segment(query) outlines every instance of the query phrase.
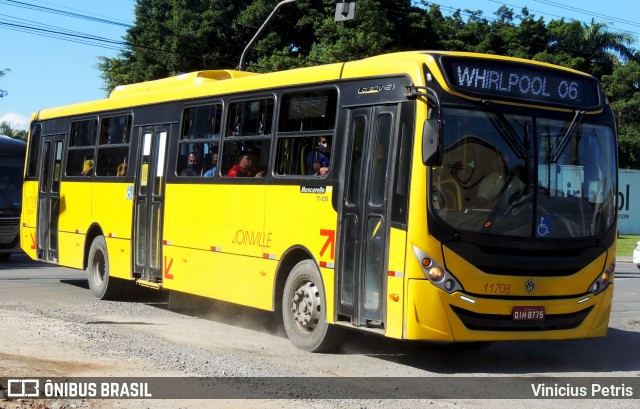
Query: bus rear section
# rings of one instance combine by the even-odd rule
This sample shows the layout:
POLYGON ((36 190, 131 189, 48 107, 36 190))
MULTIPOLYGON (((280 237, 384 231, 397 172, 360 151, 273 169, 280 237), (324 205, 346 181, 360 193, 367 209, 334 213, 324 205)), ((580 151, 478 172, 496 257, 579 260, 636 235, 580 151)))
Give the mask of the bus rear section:
POLYGON ((26 149, 26 142, 1 135, 0 136, 0 261, 8 260, 12 253, 20 252, 19 227, 21 209, 23 174, 26 149))

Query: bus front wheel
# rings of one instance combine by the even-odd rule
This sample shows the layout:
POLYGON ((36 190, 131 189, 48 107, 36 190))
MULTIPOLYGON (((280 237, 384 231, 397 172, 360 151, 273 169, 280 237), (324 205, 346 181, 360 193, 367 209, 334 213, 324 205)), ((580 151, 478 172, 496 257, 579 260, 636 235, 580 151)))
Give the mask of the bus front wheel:
POLYGON ((328 323, 326 317, 327 313, 326 296, 320 273, 315 264, 310 260, 304 260, 295 265, 286 281, 282 302, 282 311, 285 330, 291 342, 300 349, 312 352, 326 352, 336 349, 339 345, 342 338, 342 330, 328 323))
POLYGON ((110 277, 109 261, 106 243, 104 236, 97 236, 93 241, 89 250, 87 268, 86 270, 91 294, 97 299, 113 299, 119 296, 124 288, 125 281, 120 279, 110 277))

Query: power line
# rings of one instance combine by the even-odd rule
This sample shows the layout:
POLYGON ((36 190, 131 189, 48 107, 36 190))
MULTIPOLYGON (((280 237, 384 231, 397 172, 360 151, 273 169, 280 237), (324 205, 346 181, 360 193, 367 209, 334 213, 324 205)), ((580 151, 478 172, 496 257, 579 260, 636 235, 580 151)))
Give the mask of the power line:
MULTIPOLYGON (((8 29, 81 44, 100 47, 119 51, 123 47, 143 49, 171 54, 179 54, 178 52, 150 47, 121 40, 114 40, 107 38, 65 29, 36 22, 0 14, 8 19, 0 19, 0 28, 8 29)), ((22 1, 12 0, 0 0, 0 4, 6 4, 21 8, 78 19, 83 19, 97 23, 117 25, 123 27, 131 27, 131 25, 101 17, 93 17, 86 14, 65 11, 48 7, 40 6, 22 1)), ((415 6, 426 6, 430 4, 436 5, 441 8, 453 12, 460 10, 461 13, 472 16, 473 12, 468 12, 451 6, 447 6, 434 2, 422 2, 412 1, 411 4, 415 6)), ((554 6, 559 4, 548 0, 535 0, 543 3, 554 6)), ((496 3, 511 7, 518 7, 501 1, 489 0, 496 3)), ((202 56, 196 55, 186 55, 195 62, 202 56)), ((586 10, 574 8, 566 8, 572 11, 590 13, 586 10)), ((498 18, 484 17, 488 20, 497 21, 498 18)), ((218 59, 219 62, 229 62, 222 59, 218 59)), ((639 26, 640 23, 633 23, 639 26)))
POLYGON ((46 7, 20 1, 12 0, 0 0, 0 4, 6 4, 12 6, 38 11, 50 14, 54 14, 96 22, 124 27, 131 27, 131 24, 120 22, 115 20, 92 16, 88 14, 83 14, 64 11, 63 10, 46 7))
POLYGON ((0 14, 0 17, 8 18, 10 20, 0 19, 0 27, 8 28, 17 31, 43 36, 45 37, 69 41, 82 44, 98 46, 117 50, 121 49, 121 46, 126 45, 126 42, 113 40, 102 37, 95 36, 79 32, 39 23, 28 20, 0 14), (38 25, 29 25, 30 22, 38 25))
MULTIPOLYGON (((640 27, 640 23, 630 22, 632 21, 617 18, 589 11, 584 9, 572 8, 565 6, 569 10, 604 18, 609 18, 618 22, 635 26, 640 27)), ((416 1, 412 1, 412 5, 423 4, 427 5, 431 4, 435 5, 451 13, 458 11, 463 14, 472 17, 473 13, 463 10, 458 7, 444 5, 436 2, 426 1, 419 3, 416 1)), ((531 9, 527 7, 528 10, 543 16, 549 16, 561 19, 565 19, 571 21, 576 21, 589 26, 592 23, 577 19, 547 12, 531 9)), ((611 27, 606 27, 609 30, 625 33, 635 36, 637 43, 638 39, 638 33, 634 31, 611 27)), ((514 5, 498 0, 489 0, 489 1, 512 8, 513 9, 526 7, 527 6, 514 5)), ((533 0, 549 5, 553 6, 557 5, 562 6, 561 4, 543 0, 533 0)), ((483 17, 491 21, 497 21, 497 18, 487 16, 483 14, 483 17)))
MULTIPOLYGON (((609 18, 618 22, 635 26, 640 27, 640 23, 635 23, 625 20, 593 12, 583 9, 572 7, 549 1, 541 0, 533 0, 547 5, 554 6, 592 16, 595 16, 603 18, 609 18)), ((529 11, 543 15, 564 19, 571 21, 576 21, 589 26, 591 22, 582 21, 582 20, 542 11, 527 8, 529 11)), ((610 30, 629 34, 638 36, 636 32, 619 28, 607 27, 610 30)), ((488 0, 490 1, 499 4, 514 8, 519 7, 525 7, 514 5, 497 0, 488 0)))
POLYGON ((610 20, 614 22, 619 22, 619 23, 637 27, 640 27, 640 23, 629 20, 624 19, 603 14, 594 12, 587 10, 571 6, 564 5, 553 1, 545 0, 533 0, 535 1, 544 4, 560 8, 571 11, 573 11, 588 15, 595 16, 610 20))

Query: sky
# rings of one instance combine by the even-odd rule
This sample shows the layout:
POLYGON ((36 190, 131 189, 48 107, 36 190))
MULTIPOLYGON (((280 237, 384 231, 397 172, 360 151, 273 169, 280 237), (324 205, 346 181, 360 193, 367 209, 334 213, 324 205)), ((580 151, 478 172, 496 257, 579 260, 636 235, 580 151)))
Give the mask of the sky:
MULTIPOLYGON (((0 77, 0 89, 9 92, 4 98, 0 98, 0 122, 6 121, 13 129, 27 129, 31 114, 41 109, 98 99, 107 97, 97 64, 100 56, 115 57, 122 48, 121 43, 127 29, 134 21, 135 0, 0 0, 0 70, 10 69, 4 77, 0 77)), ((445 15, 451 14, 455 9, 481 10, 486 18, 494 18, 496 10, 503 5, 513 8, 517 15, 525 5, 536 17, 543 17, 545 22, 563 17, 568 20, 573 19, 588 23, 593 19, 597 22, 608 22, 610 30, 627 32, 637 39, 634 48, 640 48, 637 41, 640 31, 640 8, 635 0, 600 1, 591 0, 435 0, 445 15)))

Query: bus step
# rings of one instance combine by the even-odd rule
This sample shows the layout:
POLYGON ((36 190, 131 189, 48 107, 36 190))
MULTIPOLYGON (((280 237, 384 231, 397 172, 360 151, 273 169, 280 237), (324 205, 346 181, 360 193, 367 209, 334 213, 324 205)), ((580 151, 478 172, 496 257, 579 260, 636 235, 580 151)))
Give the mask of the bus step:
POLYGON ((158 290, 161 290, 162 288, 162 284, 160 283, 152 282, 140 279, 138 279, 137 281, 136 279, 136 283, 141 286, 158 290))

